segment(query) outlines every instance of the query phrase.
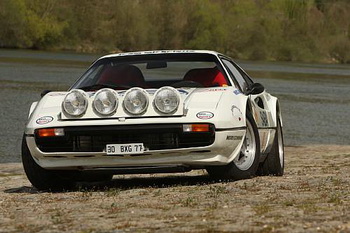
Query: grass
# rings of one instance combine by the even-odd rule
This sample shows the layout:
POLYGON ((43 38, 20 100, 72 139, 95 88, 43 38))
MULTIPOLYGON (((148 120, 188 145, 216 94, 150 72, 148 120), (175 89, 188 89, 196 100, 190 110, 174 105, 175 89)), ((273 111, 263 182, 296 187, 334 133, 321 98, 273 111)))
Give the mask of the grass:
POLYGON ((0 174, 0 177, 8 177, 19 176, 23 174, 9 173, 2 173, 4 174, 0 174))
POLYGON ((63 212, 60 210, 55 210, 53 214, 51 214, 51 217, 52 223, 56 225, 57 224, 67 223, 66 221, 64 212, 63 212))
POLYGON ((343 203, 342 196, 338 193, 331 193, 328 198, 327 202, 330 203, 337 205, 341 205, 343 203))
POLYGON ((209 192, 207 194, 208 197, 213 198, 217 198, 222 194, 226 194, 229 192, 227 191, 225 186, 221 186, 215 185, 213 186, 209 186, 209 192))
POLYGON ((195 197, 190 196, 186 198, 180 202, 183 207, 193 207, 198 206, 199 203, 197 198, 195 197))
POLYGON ((263 203, 255 206, 253 206, 253 209, 257 215, 262 216, 260 215, 264 215, 271 211, 272 208, 271 207, 269 203, 263 203))
POLYGON ((317 212, 318 208, 316 204, 314 203, 303 203, 299 205, 297 205, 297 209, 298 208, 303 210, 305 214, 312 214, 317 212))
POLYGON ((294 206, 296 203, 296 201, 292 199, 290 199, 283 202, 283 204, 284 206, 289 207, 294 206))
MULTIPOLYGON (((343 159, 335 156, 332 163, 323 163, 321 157, 328 151, 323 152, 317 146, 318 152, 311 155, 307 148, 293 148, 293 156, 286 157, 294 162, 289 164, 285 177, 256 177, 252 179, 230 182, 212 182, 199 184, 192 182, 184 182, 185 178, 179 175, 178 183, 175 175, 169 183, 158 176, 132 180, 136 185, 129 184, 129 177, 124 183, 114 181, 101 187, 85 188, 72 192, 56 193, 35 193, 26 191, 7 193, 0 193, 0 216, 3 221, 0 230, 18 232, 30 232, 61 231, 70 230, 76 232, 112 232, 116 231, 129 232, 231 232, 349 232, 350 212, 349 186, 350 174, 349 167, 341 167, 341 172, 331 168, 344 163, 343 159), (312 160, 304 161, 306 152, 312 160), (324 173, 323 167, 329 168, 328 172, 324 173), (303 175, 297 174, 299 170, 303 171, 303 175)), ((2 179, 6 187, 17 186, 19 178, 2 179)))
POLYGON ((109 189, 108 189, 104 192, 105 196, 109 197, 118 196, 122 191, 122 189, 116 188, 111 188, 109 189))
POLYGON ((45 229, 47 227, 37 224, 33 224, 21 223, 17 225, 16 224, 15 228, 18 232, 22 232, 31 233, 39 232, 45 229))

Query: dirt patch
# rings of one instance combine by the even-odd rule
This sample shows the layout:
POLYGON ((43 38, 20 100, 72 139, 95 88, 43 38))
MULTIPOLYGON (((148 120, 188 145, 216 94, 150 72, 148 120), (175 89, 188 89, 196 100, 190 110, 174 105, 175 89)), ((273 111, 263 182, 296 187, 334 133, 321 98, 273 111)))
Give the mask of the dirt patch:
POLYGON ((235 232, 239 231, 264 232, 350 232, 350 146, 332 146, 324 145, 316 146, 286 147, 286 169, 284 177, 261 177, 233 182, 212 182, 203 170, 183 174, 157 175, 115 176, 113 181, 94 188, 83 186, 79 191, 59 193, 40 193, 33 189, 23 173, 21 164, 0 164, 0 232, 142 232, 235 232))

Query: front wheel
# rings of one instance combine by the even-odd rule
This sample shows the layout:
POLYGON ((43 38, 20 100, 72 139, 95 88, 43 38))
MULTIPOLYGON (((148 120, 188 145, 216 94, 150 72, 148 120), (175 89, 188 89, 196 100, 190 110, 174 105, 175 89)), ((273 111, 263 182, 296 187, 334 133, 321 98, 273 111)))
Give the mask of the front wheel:
POLYGON ((29 180, 36 189, 43 191, 57 191, 70 190, 74 188, 76 183, 75 178, 79 175, 73 171, 58 171, 48 170, 41 167, 35 162, 30 152, 26 142, 25 136, 23 136, 22 145, 22 161, 25 172, 29 180))
POLYGON ((260 148, 260 144, 257 126, 251 114, 247 111, 246 124, 246 134, 241 148, 240 153, 230 164, 223 166, 212 166, 207 168, 209 175, 216 179, 232 179, 234 180, 247 179, 255 176, 258 168, 259 162, 260 148))

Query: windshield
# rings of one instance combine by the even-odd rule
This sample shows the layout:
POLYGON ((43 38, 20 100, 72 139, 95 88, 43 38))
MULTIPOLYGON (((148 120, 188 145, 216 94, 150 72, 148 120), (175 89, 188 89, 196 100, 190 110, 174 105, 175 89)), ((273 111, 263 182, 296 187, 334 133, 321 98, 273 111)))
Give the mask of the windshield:
POLYGON ((122 59, 110 58, 105 58, 97 62, 73 85, 71 89, 77 88, 85 90, 92 91, 107 87, 119 90, 126 89, 133 87, 150 88, 159 88, 163 86, 182 87, 210 87, 229 86, 230 84, 221 69, 215 61, 206 59, 191 60, 171 59, 157 59, 147 60, 133 59, 133 61, 126 61, 122 59))

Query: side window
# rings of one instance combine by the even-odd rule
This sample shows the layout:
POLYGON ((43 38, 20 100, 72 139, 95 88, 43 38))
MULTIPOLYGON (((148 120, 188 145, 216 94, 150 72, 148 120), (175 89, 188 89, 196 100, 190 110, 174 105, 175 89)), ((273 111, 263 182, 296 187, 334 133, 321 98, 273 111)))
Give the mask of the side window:
POLYGON ((248 86, 250 86, 254 83, 252 79, 244 72, 246 71, 243 71, 236 63, 235 66, 241 74, 245 80, 248 84, 248 86))
POLYGON ((228 60, 224 59, 222 59, 223 62, 226 67, 229 71, 230 75, 232 76, 231 78, 236 80, 241 90, 241 91, 245 92, 248 88, 249 85, 248 84, 241 74, 234 65, 233 63, 228 60))

